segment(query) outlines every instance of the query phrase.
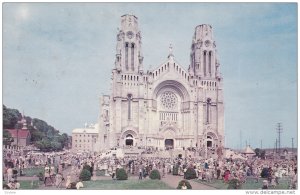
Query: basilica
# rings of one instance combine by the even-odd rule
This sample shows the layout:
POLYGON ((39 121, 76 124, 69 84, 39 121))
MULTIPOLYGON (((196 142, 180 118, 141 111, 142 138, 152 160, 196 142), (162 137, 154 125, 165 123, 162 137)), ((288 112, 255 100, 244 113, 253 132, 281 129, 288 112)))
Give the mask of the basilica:
POLYGON ((172 48, 170 45, 170 52, 165 61, 152 70, 145 70, 143 66, 142 39, 141 32, 138 25, 138 18, 133 15, 123 15, 121 18, 121 25, 117 34, 116 51, 114 68, 112 70, 111 85, 111 91, 109 95, 103 95, 100 99, 100 117, 97 125, 98 133, 97 137, 98 141, 97 146, 101 152, 113 147, 152 147, 158 149, 167 149, 171 148, 176 149, 192 147, 201 148, 205 147, 210 148, 215 148, 224 146, 224 108, 222 78, 220 72, 220 66, 216 51, 216 44, 213 38, 213 34, 212 27, 207 24, 196 26, 192 41, 190 55, 190 64, 187 70, 177 62, 172 52, 172 48))

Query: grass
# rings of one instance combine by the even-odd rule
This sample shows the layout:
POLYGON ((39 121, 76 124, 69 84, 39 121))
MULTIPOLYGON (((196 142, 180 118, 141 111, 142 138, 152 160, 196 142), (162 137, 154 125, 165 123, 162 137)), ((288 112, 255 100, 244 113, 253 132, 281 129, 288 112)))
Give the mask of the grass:
POLYGON ((20 187, 19 190, 27 190, 38 189, 39 187, 39 181, 34 180, 36 181, 34 181, 26 180, 22 180, 17 182, 20 183, 20 187))
POLYGON ((23 176, 30 177, 31 177, 35 175, 37 176, 40 172, 44 173, 44 168, 42 167, 35 167, 31 168, 26 168, 23 170, 23 174, 26 174, 23 176))
POLYGON ((96 170, 96 176, 105 176, 105 170, 96 170))
POLYGON ((90 190, 88 189, 95 190, 125 190, 123 189, 132 190, 155 190, 155 189, 159 190, 168 189, 173 189, 165 184, 165 183, 160 180, 154 180, 146 179, 144 180, 107 180, 87 181, 83 182, 84 186, 85 187, 80 189, 85 190, 90 190))
POLYGON ((35 189, 39 188, 39 181, 35 180, 37 181, 19 181, 20 185, 20 189, 35 189))
MULTIPOLYGON (((254 190, 263 188, 262 187, 262 181, 265 179, 260 178, 257 184, 254 179, 247 180, 247 182, 243 184, 242 185, 242 189, 248 190, 250 189, 254 190)), ((195 180, 194 181, 207 185, 214 187, 218 189, 227 189, 228 185, 229 184, 224 183, 223 180, 214 180, 214 181, 210 183, 204 182, 206 181, 195 180)), ((279 180, 279 185, 278 185, 273 189, 289 189, 288 179, 282 178, 283 179, 279 180)), ((271 187, 270 189, 272 189, 271 187)))

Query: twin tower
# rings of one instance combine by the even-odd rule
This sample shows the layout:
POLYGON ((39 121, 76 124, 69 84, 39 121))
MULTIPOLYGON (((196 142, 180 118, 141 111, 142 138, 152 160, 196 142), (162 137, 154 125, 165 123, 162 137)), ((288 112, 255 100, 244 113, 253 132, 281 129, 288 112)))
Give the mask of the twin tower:
POLYGON ((121 18, 121 26, 117 34, 117 38, 115 66, 112 70, 111 91, 109 95, 104 95, 100 101, 99 140, 101 151, 113 147, 121 147, 134 146, 142 148, 149 147, 163 149, 170 148, 179 149, 190 147, 205 148, 204 146, 215 148, 223 146, 224 140, 224 112, 222 79, 219 72, 219 63, 216 56, 216 45, 213 39, 212 27, 206 24, 197 26, 192 41, 190 57, 190 64, 187 71, 176 60, 171 50, 166 61, 157 66, 151 70, 144 70, 143 64, 142 41, 141 33, 138 27, 138 18, 133 15, 123 15, 121 18))
MULTIPOLYGON (((138 27, 138 18, 133 15, 123 15, 121 18, 121 28, 117 36, 117 40, 116 57, 115 66, 117 70, 124 72, 132 73, 136 73, 143 72, 143 59, 142 48, 141 33, 138 27)), ((190 61, 189 71, 190 75, 197 76, 203 78, 214 78, 219 77, 219 63, 216 57, 216 45, 213 39, 213 34, 211 25, 203 24, 196 27, 192 42, 191 48, 190 61)))

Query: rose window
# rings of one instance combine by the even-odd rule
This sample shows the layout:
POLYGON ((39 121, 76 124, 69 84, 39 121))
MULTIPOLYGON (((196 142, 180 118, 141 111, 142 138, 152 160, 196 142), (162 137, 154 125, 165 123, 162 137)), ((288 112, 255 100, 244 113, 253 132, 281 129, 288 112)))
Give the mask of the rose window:
POLYGON ((176 95, 173 92, 167 91, 165 92, 161 95, 161 103, 162 107, 168 110, 172 110, 176 109, 177 105, 177 99, 176 95))

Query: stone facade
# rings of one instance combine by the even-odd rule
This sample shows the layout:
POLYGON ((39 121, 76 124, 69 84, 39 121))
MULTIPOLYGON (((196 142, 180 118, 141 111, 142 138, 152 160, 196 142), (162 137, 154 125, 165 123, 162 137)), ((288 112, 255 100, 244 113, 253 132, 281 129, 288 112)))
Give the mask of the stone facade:
POLYGON ((142 48, 141 33, 138 26, 138 18, 133 15, 123 15, 121 18, 121 27, 117 35, 117 40, 115 66, 112 71, 111 85, 111 94, 100 97, 99 142, 100 150, 105 150, 114 147, 134 146, 141 147, 152 147, 161 149, 170 148, 182 148, 193 147, 202 148, 206 145, 208 147, 218 147, 224 145, 224 110, 222 78, 219 69, 220 65, 217 57, 216 48, 216 44, 213 38, 212 26, 205 24, 197 26, 192 41, 189 67, 187 71, 176 61, 170 45, 170 52, 165 62, 152 70, 144 70, 142 48))

